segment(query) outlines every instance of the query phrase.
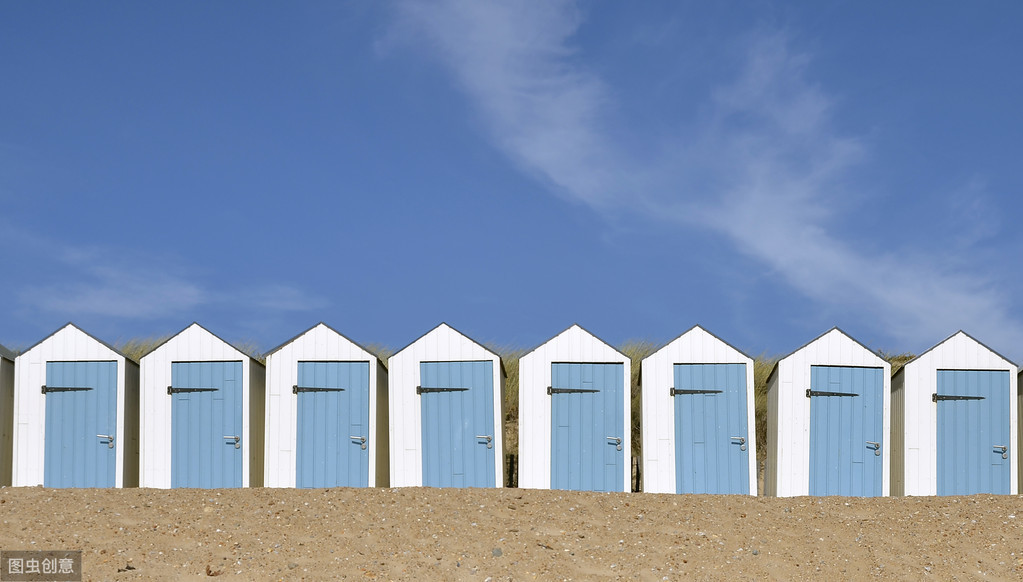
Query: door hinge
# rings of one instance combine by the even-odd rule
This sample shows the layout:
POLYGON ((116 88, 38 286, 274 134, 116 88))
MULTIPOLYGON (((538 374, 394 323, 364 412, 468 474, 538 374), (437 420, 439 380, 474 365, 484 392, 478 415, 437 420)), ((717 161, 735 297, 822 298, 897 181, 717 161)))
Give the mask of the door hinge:
POLYGON ((718 394, 723 392, 723 390, 716 390, 694 389, 677 389, 673 387, 670 390, 670 396, 683 395, 713 394, 718 394))
POLYGON ((952 401, 975 400, 982 400, 986 398, 982 396, 969 396, 949 395, 945 395, 934 393, 932 395, 932 402, 945 401, 952 401))
POLYGON ((218 391, 218 388, 175 388, 171 386, 167 386, 167 394, 170 395, 178 393, 188 393, 209 392, 213 392, 218 391))
POLYGON ((86 391, 90 391, 94 389, 91 387, 50 387, 42 384, 41 389, 41 393, 46 394, 52 392, 65 392, 86 391))
POLYGON ((416 391, 417 394, 432 393, 445 392, 449 392, 468 391, 470 388, 432 388, 417 386, 416 391))
POLYGON ((861 396, 857 393, 838 392, 830 391, 817 391, 810 389, 806 389, 806 397, 809 398, 817 396, 822 396, 829 397, 827 396, 842 397, 856 397, 861 396))
POLYGON ((334 392, 345 391, 345 388, 335 388, 313 387, 302 387, 295 385, 293 387, 293 394, 297 394, 301 392, 334 392))
POLYGON ((562 388, 554 388, 549 386, 547 389, 547 394, 550 395, 554 394, 571 393, 598 393, 600 390, 592 389, 584 389, 562 388))

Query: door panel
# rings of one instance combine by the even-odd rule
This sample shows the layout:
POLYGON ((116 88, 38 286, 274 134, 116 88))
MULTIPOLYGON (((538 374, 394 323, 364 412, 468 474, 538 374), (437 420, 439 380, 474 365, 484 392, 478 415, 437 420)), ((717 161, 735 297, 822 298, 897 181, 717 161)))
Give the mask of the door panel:
POLYGON ((674 364, 674 387, 676 466, 676 489, 678 493, 749 494, 749 471, 747 413, 746 364, 674 364))
POLYGON ((117 362, 93 361, 89 362, 47 362, 46 367, 44 471, 44 487, 115 487, 116 453, 119 442, 117 433, 117 362), (114 448, 110 447, 110 440, 96 435, 113 437, 114 448))
POLYGON ((881 368, 822 366, 811 366, 811 391, 825 394, 811 395, 810 459, 809 494, 814 495, 881 496, 885 444, 883 440, 883 381, 881 368))
POLYGON ((423 457, 423 485, 433 487, 494 487, 496 482, 496 437, 494 421, 493 361, 450 361, 446 362, 421 362, 420 367, 420 392, 423 457))
POLYGON ((624 449, 624 366, 619 363, 553 363, 551 392, 552 424, 551 487, 556 489, 602 491, 625 491, 624 464, 629 452, 624 449))
POLYGON ((1017 454, 1010 449, 1009 405, 1010 377, 1008 371, 938 370, 935 403, 937 410, 937 495, 1006 494, 1010 492, 1010 462, 1008 456, 1017 454), (1001 447, 1006 447, 1004 454, 1001 447))
POLYGON ((219 488, 242 486, 242 460, 246 450, 242 432, 242 381, 242 362, 172 362, 172 454, 171 475, 172 487, 219 488))
POLYGON ((296 485, 301 488, 320 487, 367 487, 369 472, 369 362, 298 362, 298 383, 296 387, 298 407, 297 432, 296 485))

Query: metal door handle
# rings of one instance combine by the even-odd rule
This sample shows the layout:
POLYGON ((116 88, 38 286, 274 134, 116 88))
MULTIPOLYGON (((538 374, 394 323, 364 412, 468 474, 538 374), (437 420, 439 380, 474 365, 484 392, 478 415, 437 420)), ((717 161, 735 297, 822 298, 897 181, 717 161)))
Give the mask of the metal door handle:
POLYGON ((747 449, 746 444, 746 438, 741 436, 733 436, 729 438, 734 441, 738 441, 741 451, 745 451, 747 449))
POLYGON ((1002 453, 1002 457, 1003 459, 1007 459, 1008 457, 1007 453, 1008 447, 1004 445, 993 445, 993 448, 1000 451, 1002 453))
POLYGON ((234 445, 236 449, 240 449, 240 436, 234 435, 230 436, 224 435, 226 436, 221 437, 226 440, 234 440, 234 445))
POLYGON ((615 444, 618 451, 622 450, 622 437, 607 436, 606 439, 613 442, 615 444))
POLYGON ((367 447, 366 442, 366 437, 362 436, 350 436, 349 438, 354 441, 359 441, 362 450, 366 450, 367 447))
POLYGON ((475 438, 481 440, 486 440, 486 445, 488 449, 493 449, 493 442, 492 444, 493 439, 491 435, 476 435, 475 438))
POLYGON ((870 441, 866 441, 866 444, 871 446, 875 453, 875 456, 880 456, 880 443, 878 442, 870 441))
POLYGON ((108 441, 108 448, 114 448, 114 436, 110 435, 98 434, 96 436, 101 439, 108 441))

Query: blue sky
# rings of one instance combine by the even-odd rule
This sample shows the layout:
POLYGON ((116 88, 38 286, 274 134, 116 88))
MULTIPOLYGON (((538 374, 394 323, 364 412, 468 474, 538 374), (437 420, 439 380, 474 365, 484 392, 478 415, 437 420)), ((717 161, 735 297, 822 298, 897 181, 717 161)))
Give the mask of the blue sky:
POLYGON ((530 347, 577 322, 615 345, 633 337, 665 342, 697 323, 750 353, 784 354, 836 324, 874 349, 920 352, 961 328, 1017 362, 1023 359, 1020 209, 1023 42, 1017 32, 1023 8, 1015 3, 745 2, 441 2, 166 3, 2 3, 0 9, 0 235, 0 343, 27 347, 69 320, 107 341, 171 334, 195 320, 231 341, 252 341, 267 350, 321 320, 357 341, 400 347, 443 320, 483 342, 530 347))

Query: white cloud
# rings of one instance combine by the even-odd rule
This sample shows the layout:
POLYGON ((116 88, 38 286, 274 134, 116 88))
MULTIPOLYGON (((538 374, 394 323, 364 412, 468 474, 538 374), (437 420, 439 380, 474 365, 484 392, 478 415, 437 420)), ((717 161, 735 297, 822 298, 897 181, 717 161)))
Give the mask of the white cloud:
POLYGON ((863 232, 844 223, 850 216, 869 221, 869 199, 849 186, 857 165, 870 163, 869 148, 857 138, 840 135, 833 126, 834 104, 823 88, 808 80, 809 55, 793 52, 784 32, 763 33, 747 39, 745 62, 730 84, 707 90, 710 119, 696 132, 664 145, 660 156, 640 162, 617 147, 605 129, 608 117, 618 114, 603 81, 581 65, 571 39, 583 21, 573 2, 483 2, 443 0, 433 3, 407 2, 400 4, 398 23, 403 34, 411 33, 439 58, 471 99, 496 144, 515 164, 549 184, 554 191, 602 210, 638 209, 654 219, 671 221, 726 237, 738 250, 761 261, 801 294, 836 310, 863 315, 896 340, 921 349, 962 327, 996 347, 1023 345, 1023 326, 1010 310, 1010 298, 999 288, 999 280, 961 261, 953 263, 923 246, 892 251, 835 232, 863 232))
POLYGON ((581 13, 569 2, 479 2, 467 0, 451 0, 439 2, 405 2, 399 5, 399 27, 402 36, 415 36, 432 48, 449 67, 461 87, 471 96, 496 144, 523 170, 536 176, 560 193, 599 207, 614 203, 623 156, 607 146, 599 128, 606 98, 604 85, 597 77, 572 64, 574 52, 568 42, 581 22, 581 13))
POLYGON ((329 304, 325 299, 308 293, 298 288, 289 285, 279 284, 267 284, 237 294, 224 300, 237 301, 254 308, 281 311, 306 311, 325 307, 329 304))
POLYGON ((140 319, 150 319, 187 313, 208 302, 208 293, 200 286, 170 269, 160 269, 158 261, 140 259, 129 261, 118 257, 117 253, 92 249, 67 249, 56 257, 62 275, 57 282, 46 284, 31 284, 21 290, 20 298, 23 303, 46 312, 66 314, 71 316, 96 315, 140 319))
POLYGON ((73 246, 10 227, 0 232, 0 241, 33 255, 33 280, 26 282, 27 276, 19 275, 11 278, 22 283, 16 292, 17 301, 28 308, 75 318, 92 315, 117 318, 149 320, 163 318, 197 319, 200 310, 232 308, 277 311, 301 311, 322 308, 326 300, 293 286, 278 283, 252 284, 230 289, 214 289, 178 258, 137 251, 128 251, 99 247, 73 246), (38 280, 46 273, 59 273, 50 281, 38 280))

